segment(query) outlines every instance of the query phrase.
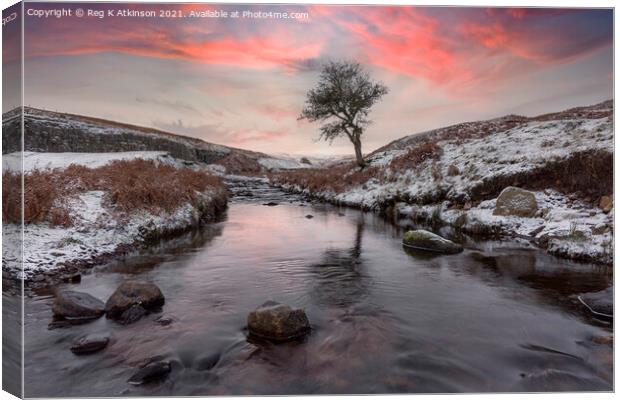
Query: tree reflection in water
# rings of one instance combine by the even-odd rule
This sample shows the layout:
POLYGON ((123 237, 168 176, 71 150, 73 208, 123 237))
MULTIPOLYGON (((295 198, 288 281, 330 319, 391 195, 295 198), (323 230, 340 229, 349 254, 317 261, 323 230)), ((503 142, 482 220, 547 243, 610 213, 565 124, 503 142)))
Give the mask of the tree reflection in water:
POLYGON ((308 269, 314 277, 312 285, 311 296, 320 304, 332 307, 343 308, 349 307, 359 302, 368 295, 369 289, 372 283, 371 278, 366 272, 363 258, 362 242, 364 231, 364 221, 361 217, 356 224, 352 248, 329 248, 325 250, 320 262, 310 265, 308 269))

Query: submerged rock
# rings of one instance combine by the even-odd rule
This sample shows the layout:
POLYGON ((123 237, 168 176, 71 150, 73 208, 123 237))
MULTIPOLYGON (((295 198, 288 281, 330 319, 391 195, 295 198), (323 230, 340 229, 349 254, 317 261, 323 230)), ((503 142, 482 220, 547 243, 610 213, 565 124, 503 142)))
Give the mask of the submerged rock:
POLYGON ((280 204, 276 202, 267 202, 269 203, 265 203, 262 205, 269 206, 276 206, 280 204))
POLYGON ((96 319, 103 315, 104 311, 104 303, 100 300, 86 293, 71 291, 60 291, 56 293, 56 297, 52 309, 54 316, 67 319, 96 319))
POLYGON ((538 209, 537 202, 535 196, 532 192, 515 187, 506 187, 499 196, 496 202, 496 206, 492 215, 528 217, 529 218, 534 217, 538 209))
POLYGON ((129 378, 128 383, 135 385, 141 385, 150 382, 163 379, 171 372, 171 363, 168 361, 153 361, 140 368, 138 371, 129 378))
POLYGON ((250 313, 247 319, 248 328, 251 334, 263 338, 276 341, 287 341, 305 336, 310 330, 310 323, 303 309, 293 309, 287 305, 278 303, 273 301, 268 301, 250 313))
POLYGON ((587 293, 583 294, 578 297, 581 302, 592 312, 597 315, 609 318, 613 318, 613 286, 611 286, 606 289, 596 292, 587 293))
POLYGON ((110 338, 108 334, 89 334, 91 335, 84 336, 75 341, 72 346, 71 349, 72 352, 79 355, 84 354, 88 354, 93 353, 99 351, 103 349, 109 344, 110 338))
POLYGON ((107 301, 105 305, 105 310, 108 318, 120 320, 125 316, 125 321, 134 320, 138 314, 146 315, 146 311, 152 311, 157 309, 164 305, 165 299, 159 287, 151 283, 130 281, 122 283, 111 296, 107 301), (144 314, 139 308, 143 308, 144 314), (134 308, 126 314, 132 307, 134 308), (133 306, 140 306, 138 308, 133 306))
POLYGON ((305 216, 306 219, 310 219, 314 218, 314 216, 310 214, 309 214, 305 216))
POLYGON ((412 230, 405 233, 403 237, 403 243, 406 247, 447 254, 455 254, 463 251, 463 247, 460 245, 433 233, 425 230, 412 230))
POLYGON ((563 391, 590 391, 611 390, 611 385, 599 378, 594 376, 580 376, 571 372, 553 369, 546 369, 541 371, 528 374, 523 374, 522 379, 514 389, 515 391, 538 392, 563 391))
POLYGON ((162 315, 160 316, 154 320, 156 323, 162 326, 167 326, 172 324, 176 320, 172 317, 167 315, 162 315))

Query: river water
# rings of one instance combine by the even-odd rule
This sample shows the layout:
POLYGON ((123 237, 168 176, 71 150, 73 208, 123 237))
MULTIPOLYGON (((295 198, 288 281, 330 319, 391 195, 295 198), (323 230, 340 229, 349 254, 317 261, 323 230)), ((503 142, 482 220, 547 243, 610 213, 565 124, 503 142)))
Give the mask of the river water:
POLYGON ((82 325, 50 330, 52 295, 44 292, 26 301, 25 380, 26 396, 92 396, 363 393, 612 390, 612 348, 598 339, 612 334, 611 324, 588 317, 571 297, 577 293, 603 289, 611 284, 611 273, 605 268, 561 260, 516 243, 467 242, 463 254, 438 256, 404 251, 401 244, 402 231, 375 215, 327 205, 311 204, 260 185, 249 190, 236 182, 231 206, 222 221, 151 249, 149 253, 130 257, 85 273, 80 284, 67 284, 65 288, 86 292, 105 300, 122 281, 133 278, 156 283, 167 298, 162 313, 175 319, 170 326, 160 326, 153 320, 162 314, 152 314, 132 325, 122 326, 104 318, 82 325), (247 314, 268 299, 305 309, 313 328, 306 340, 277 345, 248 339, 245 324, 247 314), (141 386, 132 386, 126 381, 146 359, 157 356, 172 361, 172 371, 166 380, 141 386), (69 351, 72 341, 87 333, 110 332, 111 344, 99 353, 79 357, 69 351), (277 206, 262 205, 270 201, 280 202, 277 206))

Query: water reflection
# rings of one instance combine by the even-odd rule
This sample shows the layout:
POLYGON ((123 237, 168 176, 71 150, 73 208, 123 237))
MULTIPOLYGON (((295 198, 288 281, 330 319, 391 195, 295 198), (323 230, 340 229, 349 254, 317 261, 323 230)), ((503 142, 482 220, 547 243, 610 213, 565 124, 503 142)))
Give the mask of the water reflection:
POLYGON ((548 390, 563 389, 566 375, 576 376, 580 390, 612 388, 611 346, 592 339, 611 335, 611 327, 598 324, 562 304, 573 292, 606 286, 608 273, 554 258, 539 251, 494 243, 473 243, 461 254, 428 258, 403 252, 398 228, 371 214, 333 208, 291 205, 263 206, 246 201, 232 204, 227 219, 206 231, 188 237, 177 246, 95 270, 78 284, 64 286, 106 299, 127 276, 155 282, 167 297, 163 312, 175 319, 168 327, 155 323, 156 314, 125 327, 103 318, 88 324, 64 329, 46 330, 51 317, 51 296, 37 296, 26 303, 26 396, 198 395, 506 391, 539 387, 548 390), (247 313, 270 298, 306 310, 314 330, 305 340, 281 345, 249 340, 245 329, 247 313), (133 387, 126 382, 145 358, 162 356, 174 365, 168 380, 157 384, 133 387), (72 341, 83 334, 106 331, 112 334, 111 344, 103 352, 79 358, 68 350, 72 341))
POLYGON ((350 248, 329 248, 324 251, 320 261, 309 265, 308 268, 312 275, 311 290, 311 295, 319 304, 341 308, 349 307, 363 300, 367 296, 372 283, 371 277, 365 271, 364 261, 362 257, 362 241, 364 233, 365 223, 363 218, 359 218, 355 224, 353 242, 350 248))

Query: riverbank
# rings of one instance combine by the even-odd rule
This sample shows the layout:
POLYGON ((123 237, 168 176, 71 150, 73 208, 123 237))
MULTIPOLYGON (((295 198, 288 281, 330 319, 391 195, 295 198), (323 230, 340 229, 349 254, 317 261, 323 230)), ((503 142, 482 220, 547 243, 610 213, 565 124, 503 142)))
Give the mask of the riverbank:
POLYGON ((82 292, 106 302, 124 281, 137 281, 155 284, 166 298, 160 313, 154 312, 126 326, 106 317, 83 324, 52 330, 54 294, 42 290, 24 300, 28 338, 24 365, 28 396, 184 396, 322 393, 368 393, 581 390, 610 390, 613 384, 613 324, 595 320, 573 296, 607 289, 614 279, 609 269, 562 260, 535 249, 509 242, 469 242, 463 252, 446 256, 404 251, 401 241, 403 231, 374 213, 308 201, 275 190, 256 180, 238 182, 239 191, 249 187, 254 196, 232 196, 226 218, 195 231, 181 246, 160 247, 156 253, 130 255, 83 275, 80 284, 63 283, 56 290, 82 292), (269 299, 305 310, 313 329, 303 340, 278 344, 254 338, 248 331, 248 314, 269 299), (159 381, 141 385, 128 383, 152 359, 171 365, 169 374, 159 381), (107 347, 93 354, 75 356, 70 346, 81 337, 103 333, 110 337, 107 347))
MULTIPOLYGON (((25 198, 23 240, 24 259, 20 264, 21 234, 18 184, 11 185, 12 181, 20 179, 20 174, 7 170, 3 175, 3 186, 16 188, 4 192, 6 203, 3 216, 4 224, 3 281, 18 284, 23 277, 26 287, 33 288, 53 285, 63 281, 79 281, 81 270, 106 262, 125 253, 137 250, 161 239, 174 236, 217 218, 227 207, 228 192, 221 179, 200 166, 187 167, 184 162, 157 152, 130 152, 132 153, 79 154, 75 155, 63 153, 63 157, 56 157, 51 168, 43 168, 36 162, 25 163, 25 198)), ((34 158, 29 155, 25 158, 31 162, 34 158)))
POLYGON ((311 168, 270 174, 270 182, 284 190, 304 194, 331 203, 380 212, 390 220, 402 225, 422 222, 442 226, 450 226, 461 232, 479 236, 524 238, 553 254, 565 258, 611 264, 613 254, 613 103, 608 102, 535 117, 509 116, 493 120, 461 124, 402 138, 370 154, 364 169, 345 163, 335 164, 322 168, 311 168), (509 187, 517 187, 527 191, 534 200, 531 214, 496 213, 496 204, 501 193, 509 187))

